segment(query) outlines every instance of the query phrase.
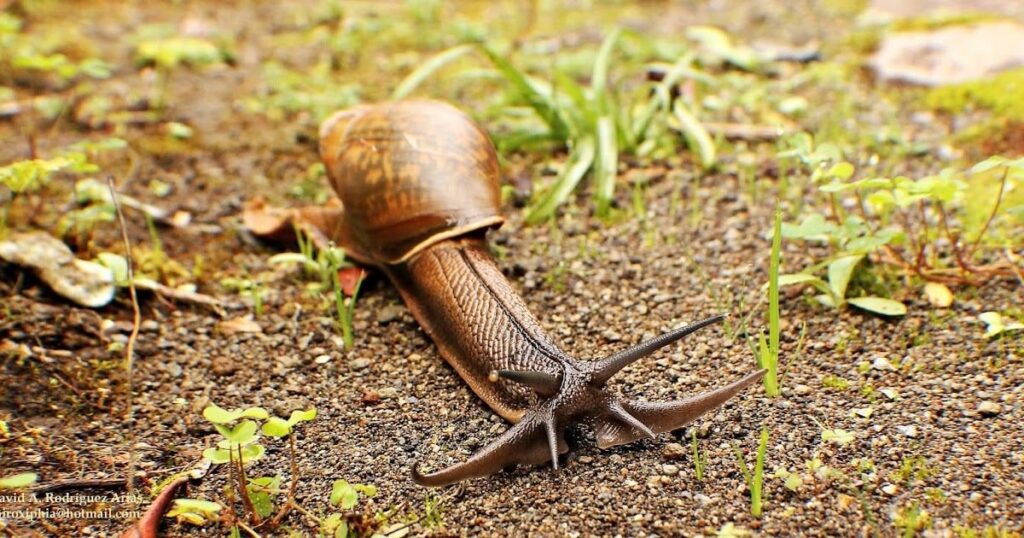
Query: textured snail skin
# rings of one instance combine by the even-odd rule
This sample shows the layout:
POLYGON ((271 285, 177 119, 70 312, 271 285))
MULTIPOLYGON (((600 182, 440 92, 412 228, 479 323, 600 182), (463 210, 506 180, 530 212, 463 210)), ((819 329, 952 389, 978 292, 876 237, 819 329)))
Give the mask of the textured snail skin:
POLYGON ((427 475, 414 468, 413 479, 425 486, 441 486, 469 478, 487 476, 513 464, 538 464, 550 461, 557 468, 559 455, 568 451, 563 432, 574 421, 585 420, 593 423, 599 448, 609 447, 680 428, 720 405, 762 376, 764 371, 756 371, 728 385, 688 399, 661 403, 621 400, 604 390, 605 383, 624 366, 723 318, 719 315, 672 331, 597 361, 580 361, 569 356, 547 336, 492 259, 485 240, 486 229, 502 225, 497 158, 489 138, 472 120, 450 105, 432 101, 408 101, 355 108, 335 114, 321 127, 321 152, 331 183, 345 208, 323 231, 358 260, 381 269, 398 289, 405 303, 448 363, 485 403, 515 425, 466 461, 427 475))

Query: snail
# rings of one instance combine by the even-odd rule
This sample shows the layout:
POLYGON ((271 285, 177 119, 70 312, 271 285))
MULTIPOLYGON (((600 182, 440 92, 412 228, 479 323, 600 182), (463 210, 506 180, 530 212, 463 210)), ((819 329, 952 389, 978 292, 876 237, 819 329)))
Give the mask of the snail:
POLYGON ((487 476, 511 465, 551 463, 557 470, 559 455, 569 452, 563 431, 573 422, 585 418, 593 422, 599 448, 611 447, 680 428, 718 406, 764 375, 759 370, 720 388, 680 401, 657 403, 621 400, 604 389, 610 378, 627 365, 725 316, 715 316, 674 330, 596 361, 577 360, 564 352, 543 330, 492 258, 484 235, 504 222, 500 206, 499 169, 495 148, 482 128, 455 107, 437 101, 415 100, 357 107, 336 113, 320 126, 320 151, 329 181, 342 203, 339 210, 322 214, 317 225, 323 235, 345 249, 351 258, 381 270, 397 288, 408 308, 444 358, 479 397, 514 426, 464 462, 425 475, 414 465, 412 479, 424 486, 441 486, 470 478, 487 476))

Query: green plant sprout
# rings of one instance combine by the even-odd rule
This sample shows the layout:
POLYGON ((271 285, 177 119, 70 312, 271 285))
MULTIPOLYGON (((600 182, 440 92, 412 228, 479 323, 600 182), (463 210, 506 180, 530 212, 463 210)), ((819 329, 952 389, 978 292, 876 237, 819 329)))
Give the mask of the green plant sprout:
POLYGON ((989 278, 1017 275, 1021 270, 1010 258, 996 259, 999 251, 1022 243, 1024 224, 1024 159, 1011 160, 994 156, 965 171, 950 169, 917 180, 900 176, 892 178, 881 177, 853 180, 855 166, 842 160, 841 152, 834 146, 825 144, 815 147, 809 135, 801 134, 787 140, 791 149, 779 153, 780 158, 795 158, 811 170, 811 179, 830 208, 831 216, 815 213, 805 216, 799 225, 783 224, 783 235, 787 238, 826 243, 834 250, 830 257, 798 273, 780 276, 780 285, 810 284, 823 293, 816 298, 825 305, 839 307, 848 304, 883 315, 904 315, 906 306, 889 298, 870 295, 847 297, 856 272, 868 262, 898 269, 932 282, 977 284, 989 278), (814 275, 821 269, 827 269, 827 281, 814 275))
POLYGON ((750 492, 751 502, 751 514, 756 517, 761 517, 762 513, 763 486, 764 468, 765 458, 769 434, 767 428, 762 427, 753 472, 749 469, 742 452, 737 446, 733 445, 734 452, 736 456, 738 465, 750 492))
MULTIPOLYGON (((64 148, 53 157, 17 161, 0 167, 0 185, 7 187, 14 195, 5 202, 0 215, 0 237, 6 234, 11 204, 25 195, 44 189, 58 174, 71 176, 94 173, 100 170, 99 166, 93 162, 101 152, 125 148, 127 144, 123 139, 109 138, 96 141, 85 141, 70 145, 64 148)), ((59 219, 57 227, 62 234, 70 230, 83 232, 88 231, 97 223, 113 220, 113 205, 107 204, 94 207, 88 205, 84 208, 67 212, 59 219)), ((75 197, 79 203, 89 204, 93 201, 79 200, 77 185, 75 197)))
POLYGON ((899 510, 894 518, 894 524, 896 528, 902 530, 901 534, 902 538, 913 538, 919 532, 931 528, 932 524, 931 516, 927 511, 920 507, 919 503, 915 501, 908 506, 899 510))
POLYGON ((346 349, 351 349, 354 344, 353 322, 357 299, 362 283, 361 276, 356 282, 350 296, 346 297, 346 291, 340 280, 339 271, 355 266, 346 260, 345 250, 332 245, 322 249, 316 250, 312 240, 296 228, 297 241, 300 252, 290 252, 274 255, 268 261, 272 264, 290 264, 299 265, 305 274, 318 276, 319 281, 310 284, 306 289, 311 293, 320 294, 327 290, 332 293, 333 307, 346 349))
MULTIPOLYGON (((231 477, 229 491, 240 499, 248 526, 258 527, 265 522, 275 529, 290 511, 298 506, 295 497, 299 476, 294 435, 294 427, 300 423, 313 420, 316 416, 316 409, 292 411, 288 419, 270 416, 267 411, 259 407, 230 410, 211 404, 204 409, 203 416, 212 423, 222 438, 216 445, 203 451, 203 457, 215 465, 228 464, 231 477), (265 447, 258 443, 259 431, 271 438, 288 438, 291 479, 287 500, 275 511, 273 499, 281 492, 281 476, 246 477, 245 466, 262 458, 266 452, 265 447)), ((239 525, 246 525, 241 521, 234 521, 239 525)), ((228 508, 232 504, 229 499, 228 508)))
POLYGON ((7 11, 0 13, 0 72, 7 80, 27 72, 34 72, 54 76, 59 86, 81 75, 103 80, 111 75, 111 66, 101 59, 89 57, 77 62, 70 59, 64 54, 57 52, 62 42, 52 40, 39 40, 38 36, 22 33, 23 25, 21 20, 7 11))
POLYGON ((785 488, 794 492, 798 491, 804 484, 804 478, 798 473, 788 471, 784 466, 777 466, 770 477, 783 480, 785 488))
POLYGON ((351 78, 333 68, 330 60, 323 60, 306 71, 292 70, 277 62, 268 62, 263 65, 262 76, 266 83, 266 88, 257 95, 245 99, 241 102, 251 111, 261 113, 274 120, 281 120, 288 114, 306 112, 312 121, 321 121, 336 110, 347 108, 359 102, 362 91, 359 85, 347 81, 351 78))
POLYGON ((365 525, 361 514, 349 512, 358 504, 360 495, 370 498, 375 497, 378 489, 373 485, 359 484, 351 484, 343 479, 334 481, 329 499, 330 506, 344 510, 345 514, 336 512, 323 519, 320 527, 323 534, 332 538, 357 538, 362 535, 361 528, 365 525))
POLYGON ((136 63, 141 66, 154 66, 159 79, 155 85, 157 89, 152 98, 154 108, 160 109, 164 108, 171 73, 180 66, 191 66, 200 67, 220 63, 229 59, 229 55, 215 44, 202 38, 181 36, 172 36, 145 40, 138 43, 136 50, 136 63))
POLYGON ((769 336, 767 341, 763 333, 759 334, 758 339, 757 358, 758 366, 766 370, 763 382, 766 394, 771 397, 777 397, 781 395, 778 372, 778 366, 780 347, 779 275, 781 244, 781 208, 776 208, 773 228, 768 287, 768 302, 769 336))
POLYGON ((699 452, 696 432, 696 428, 691 428, 691 443, 693 462, 695 474, 698 481, 703 481, 704 473, 707 462, 707 456, 699 452))

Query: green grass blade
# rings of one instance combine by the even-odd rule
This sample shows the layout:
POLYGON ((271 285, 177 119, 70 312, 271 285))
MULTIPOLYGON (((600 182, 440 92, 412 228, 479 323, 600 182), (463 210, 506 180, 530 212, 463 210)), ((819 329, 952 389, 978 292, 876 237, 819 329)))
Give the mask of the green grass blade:
POLYGON ((559 113, 557 105, 551 95, 540 91, 536 84, 531 84, 528 77, 512 65, 510 61, 493 49, 485 45, 479 45, 480 49, 490 60, 502 75, 512 86, 515 90, 549 127, 553 135, 564 140, 568 137, 569 127, 559 113))
POLYGON ((526 101, 544 121, 552 131, 553 135, 563 140, 567 139, 570 131, 569 126, 561 115, 555 102, 551 95, 543 92, 534 84, 529 79, 524 73, 513 66, 508 60, 486 45, 479 45, 480 49, 491 61, 502 75, 513 87, 520 97, 526 101))
POLYGON ((392 100, 399 100, 404 98, 411 94, 422 82, 444 66, 476 49, 471 45, 460 45, 448 49, 437 54, 423 63, 404 78, 391 95, 392 100))
POLYGON ((716 149, 715 144, 710 135, 699 121, 678 98, 673 105, 673 114, 680 124, 679 128, 686 138, 692 150, 696 152, 703 167, 708 169, 716 163, 716 149))
POLYGON ((759 447, 758 448, 752 480, 750 483, 751 499, 751 508, 752 514, 756 517, 760 517, 762 513, 762 502, 763 480, 765 458, 768 439, 769 435, 767 429, 763 427, 761 431, 759 447))
POLYGON ((609 211, 614 192, 617 175, 618 152, 617 141, 617 136, 614 119, 611 115, 606 115, 599 118, 597 122, 598 150, 598 158, 595 169, 595 194, 597 201, 597 214, 602 217, 607 216, 609 211))
POLYGON ((768 313, 769 323, 769 340, 767 348, 767 363, 768 372, 764 379, 764 385, 769 396, 775 397, 780 395, 778 384, 778 363, 780 348, 780 320, 779 297, 779 271, 781 251, 781 225, 782 215, 781 208, 777 207, 775 212, 770 260, 768 295, 769 309, 768 313))
POLYGON ((607 87, 607 83, 611 53, 617 43, 622 32, 620 28, 616 28, 606 36, 599 50, 594 63, 591 81, 591 87, 594 94, 595 101, 602 107, 605 92, 607 87))
POLYGON ((581 140, 572 151, 561 175, 535 206, 527 213, 526 220, 527 224, 536 224, 542 222, 554 214, 556 208, 564 202, 579 182, 593 165, 595 157, 595 142, 590 136, 581 140))

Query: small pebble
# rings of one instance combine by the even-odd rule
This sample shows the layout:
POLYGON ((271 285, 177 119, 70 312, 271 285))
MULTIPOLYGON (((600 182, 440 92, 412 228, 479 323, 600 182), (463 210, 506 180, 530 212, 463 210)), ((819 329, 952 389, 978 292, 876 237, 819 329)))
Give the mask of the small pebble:
POLYGON ((811 393, 811 387, 803 384, 798 384, 793 387, 794 394, 803 396, 811 393))
POLYGON ((894 371, 895 369, 891 362, 887 358, 883 357, 878 357, 874 359, 872 364, 872 368, 876 370, 885 371, 894 371))
POLYGON ((364 358, 356 358, 349 362, 349 366, 354 370, 360 370, 364 369, 369 366, 371 360, 364 358))
POLYGON ((984 417, 993 417, 999 415, 1001 411, 1001 407, 1000 404, 990 401, 983 401, 977 405, 977 410, 980 415, 984 417))
POLYGON ((662 472, 666 475, 671 476, 676 475, 680 472, 680 468, 678 466, 670 464, 664 464, 662 467, 662 472))
POLYGON ((664 446, 662 452, 663 459, 681 459, 687 456, 686 448, 681 443, 669 443, 664 446))
POLYGON ((917 427, 913 425, 904 425, 902 426, 897 426, 896 428, 899 433, 907 437, 914 438, 917 436, 917 427))
POLYGON ((331 360, 331 356, 327 354, 323 354, 318 356, 313 360, 317 364, 325 364, 331 360))
POLYGON ((402 306, 395 304, 391 304, 384 307, 377 313, 376 320, 379 324, 386 324, 400 317, 404 309, 402 306))
POLYGON ((886 484, 881 488, 883 492, 891 496, 896 494, 898 491, 898 486, 891 484, 886 484))

